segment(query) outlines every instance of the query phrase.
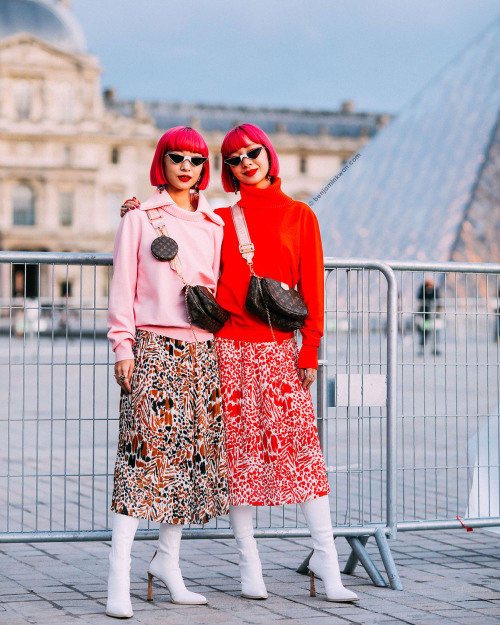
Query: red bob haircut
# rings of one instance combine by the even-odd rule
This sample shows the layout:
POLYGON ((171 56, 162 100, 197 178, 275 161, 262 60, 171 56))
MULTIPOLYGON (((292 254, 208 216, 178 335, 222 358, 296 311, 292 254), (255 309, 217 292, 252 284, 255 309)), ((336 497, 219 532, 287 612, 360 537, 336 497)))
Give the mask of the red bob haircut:
MULTIPOLYGON (((279 175, 279 162, 277 154, 270 140, 264 131, 258 127, 252 124, 243 124, 232 129, 225 137, 221 147, 222 159, 228 158, 230 154, 252 143, 262 144, 266 149, 270 163, 269 175, 273 178, 279 175)), ((221 175, 223 187, 226 192, 230 192, 235 190, 230 166, 223 162, 221 175)))
MULTIPOLYGON (((150 172, 150 179, 152 186, 159 186, 168 184, 164 170, 164 157, 167 152, 172 151, 186 151, 194 153, 198 153, 207 158, 209 154, 207 145, 200 133, 188 126, 178 126, 170 129, 161 137, 157 145, 150 172)), ((208 186, 210 175, 209 160, 204 163, 200 178, 199 189, 203 190, 208 186)))

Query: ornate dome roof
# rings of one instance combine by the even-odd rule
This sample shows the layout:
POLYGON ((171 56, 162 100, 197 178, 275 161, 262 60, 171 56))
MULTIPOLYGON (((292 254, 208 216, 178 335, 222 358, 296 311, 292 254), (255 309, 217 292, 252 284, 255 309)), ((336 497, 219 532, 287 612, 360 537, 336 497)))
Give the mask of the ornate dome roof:
POLYGON ((48 0, 0 0, 0 40, 19 33, 28 33, 58 48, 71 53, 86 53, 86 43, 82 30, 68 9, 61 2, 48 0))

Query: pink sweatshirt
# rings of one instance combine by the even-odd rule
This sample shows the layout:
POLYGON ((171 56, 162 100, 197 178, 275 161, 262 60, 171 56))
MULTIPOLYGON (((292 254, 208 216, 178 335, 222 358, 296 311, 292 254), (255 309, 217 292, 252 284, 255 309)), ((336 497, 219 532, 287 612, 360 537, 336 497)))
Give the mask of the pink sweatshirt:
MULTIPOLYGON (((168 262, 159 261, 151 254, 151 243, 158 235, 148 219, 146 209, 159 208, 168 233, 177 243, 179 248, 178 254, 186 282, 192 285, 204 285, 215 292, 219 273, 220 253, 223 236, 223 220, 211 210, 207 200, 200 194, 198 210, 192 212, 179 208, 165 190, 161 194, 158 190, 140 206, 140 210, 129 211, 122 220, 117 231, 114 248, 114 270, 109 299, 108 320, 108 337, 111 342, 116 361, 134 358, 132 349, 136 328, 185 341, 195 341, 187 317, 181 280, 168 262)), ((195 330, 198 340, 210 340, 214 335, 196 326, 195 330)))

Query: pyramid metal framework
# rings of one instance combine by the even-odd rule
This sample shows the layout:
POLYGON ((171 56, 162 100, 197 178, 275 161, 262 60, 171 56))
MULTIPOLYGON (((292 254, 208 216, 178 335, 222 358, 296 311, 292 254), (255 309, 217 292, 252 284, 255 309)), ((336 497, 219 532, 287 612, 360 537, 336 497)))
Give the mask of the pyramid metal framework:
POLYGON ((425 87, 409 105, 362 150, 361 155, 320 197, 321 189, 309 202, 319 219, 326 256, 408 260, 500 262, 500 19, 493 24, 425 87))

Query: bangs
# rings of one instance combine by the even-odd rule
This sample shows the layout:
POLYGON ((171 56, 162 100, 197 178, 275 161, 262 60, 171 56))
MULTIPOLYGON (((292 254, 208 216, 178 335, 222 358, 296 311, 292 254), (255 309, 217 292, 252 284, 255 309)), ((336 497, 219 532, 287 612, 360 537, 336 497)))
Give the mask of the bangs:
POLYGON ((221 147, 221 151, 223 158, 227 158, 232 152, 237 151, 243 147, 249 145, 253 142, 259 142, 261 141, 256 141, 250 137, 248 133, 240 126, 238 126, 230 131, 226 136, 221 147))
POLYGON ((165 151, 186 151, 195 153, 199 153, 203 156, 208 156, 208 148, 206 143, 202 136, 195 130, 189 127, 180 127, 172 128, 169 132, 165 144, 165 151))

